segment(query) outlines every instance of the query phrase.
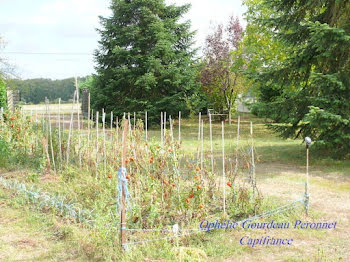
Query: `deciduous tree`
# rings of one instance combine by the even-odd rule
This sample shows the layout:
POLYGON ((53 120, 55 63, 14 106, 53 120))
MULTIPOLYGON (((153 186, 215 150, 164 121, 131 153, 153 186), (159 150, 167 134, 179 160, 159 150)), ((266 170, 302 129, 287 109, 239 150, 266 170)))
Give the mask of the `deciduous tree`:
POLYGON ((225 109, 228 111, 230 118, 232 108, 241 87, 241 76, 242 62, 240 54, 237 52, 241 42, 243 29, 238 18, 238 17, 231 16, 227 25, 220 24, 216 26, 213 32, 207 36, 204 51, 204 64, 200 76, 203 90, 207 93, 216 111, 221 112, 225 109))

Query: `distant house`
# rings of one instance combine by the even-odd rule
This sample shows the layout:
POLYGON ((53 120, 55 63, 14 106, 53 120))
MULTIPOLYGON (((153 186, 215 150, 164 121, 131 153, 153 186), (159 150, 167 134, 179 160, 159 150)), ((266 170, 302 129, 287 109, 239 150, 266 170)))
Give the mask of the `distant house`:
POLYGON ((19 90, 15 90, 7 89, 7 107, 10 111, 14 112, 20 101, 20 95, 19 90))
POLYGON ((256 101, 256 97, 252 95, 249 94, 245 95, 239 94, 237 100, 236 99, 237 107, 237 112, 246 113, 250 113, 250 109, 248 108, 247 104, 252 103, 254 103, 256 101))

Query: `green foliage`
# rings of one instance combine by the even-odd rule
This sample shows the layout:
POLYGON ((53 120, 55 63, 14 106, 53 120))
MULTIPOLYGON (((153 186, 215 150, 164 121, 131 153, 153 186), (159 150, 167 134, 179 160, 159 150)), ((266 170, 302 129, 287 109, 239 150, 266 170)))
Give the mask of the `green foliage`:
POLYGON ((0 109, 1 107, 6 108, 7 104, 6 87, 4 82, 0 77, 0 109))
POLYGON ((222 113, 224 109, 232 113, 233 109, 233 106, 238 94, 243 91, 242 80, 242 50, 240 47, 243 29, 238 18, 231 16, 229 21, 225 27, 221 24, 217 26, 213 32, 207 36, 204 51, 204 58, 202 67, 200 73, 200 80, 202 85, 202 89, 208 96, 212 106, 216 111, 222 113))
MULTIPOLYGON (((70 78, 61 80, 41 79, 29 79, 27 80, 11 79, 7 81, 9 86, 12 88, 19 88, 21 96, 21 100, 27 103, 31 103, 35 104, 44 103, 46 97, 53 102, 59 98, 67 102, 72 99, 75 89, 74 82, 74 78, 70 78)), ((79 81, 85 82, 85 77, 83 78, 78 78, 78 82, 79 81)))
POLYGON ((178 6, 172 5, 166 5, 164 0, 147 1, 143 0, 128 1, 118 0, 112 2, 111 9, 113 13, 109 18, 100 18, 102 27, 99 31, 101 36, 100 46, 95 55, 97 63, 97 72, 96 81, 91 92, 91 99, 92 107, 96 110, 104 109, 108 112, 112 111, 121 117, 124 112, 139 112, 147 109, 150 123, 159 118, 160 111, 166 111, 171 115, 176 115, 179 110, 184 117, 189 114, 185 98, 190 97, 198 90, 198 85, 195 80, 197 75, 196 68, 193 68, 195 51, 192 47, 194 33, 190 31, 190 22, 178 22, 189 9, 189 5, 178 6))
POLYGON ((20 113, 18 112, 5 114, 6 121, 3 122, 0 131, 0 167, 12 168, 14 167, 18 168, 22 166, 35 169, 39 171, 44 167, 45 157, 40 144, 33 144, 34 137, 42 136, 39 124, 32 125, 32 120, 27 117, 22 117, 20 113))
POLYGON ((252 59, 250 76, 258 88, 259 102, 253 106, 253 111, 256 115, 272 119, 281 124, 270 126, 284 137, 301 138, 308 135, 315 140, 318 146, 331 151, 334 157, 343 157, 350 153, 350 124, 349 120, 350 112, 350 105, 348 101, 350 93, 350 3, 346 1, 314 1, 308 0, 302 2, 291 0, 278 1, 274 0, 265 0, 261 1, 246 1, 248 8, 247 18, 251 28, 250 39, 257 39, 247 43, 248 48, 259 51, 258 58, 266 56, 269 58, 258 64, 259 59, 252 59), (258 29, 264 34, 272 39, 264 42, 264 38, 255 37, 253 33, 259 33, 258 29), (268 51, 256 48, 259 41, 268 51), (279 55, 276 51, 283 50, 279 55))
POLYGON ((9 146, 7 142, 2 138, 0 136, 0 167, 6 167, 7 165, 10 153, 9 146))

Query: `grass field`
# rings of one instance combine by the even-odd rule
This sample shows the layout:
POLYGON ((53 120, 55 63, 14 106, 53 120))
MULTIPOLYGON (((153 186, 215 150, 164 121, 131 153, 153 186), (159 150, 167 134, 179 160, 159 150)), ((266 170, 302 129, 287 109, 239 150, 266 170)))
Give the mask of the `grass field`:
MULTIPOLYGON (((302 207, 258 220, 258 222, 270 222, 271 220, 294 223, 297 219, 307 222, 337 222, 336 229, 326 230, 276 229, 245 230, 240 228, 233 230, 218 230, 182 238, 178 241, 158 241, 135 245, 122 255, 116 244, 110 242, 108 236, 114 231, 97 232, 56 214, 54 210, 43 210, 29 203, 21 195, 0 187, 0 205, 1 211, 0 236, 0 257, 5 261, 161 261, 346 261, 350 261, 350 164, 350 160, 336 161, 310 148, 310 211, 307 217, 302 207), (292 246, 261 246, 250 247, 239 243, 243 236, 258 238, 268 235, 277 238, 294 238, 292 246)), ((267 211, 300 198, 304 194, 305 171, 305 147, 301 141, 289 140, 282 140, 266 128, 263 120, 244 114, 241 118, 241 134, 240 145, 243 152, 249 148, 251 140, 249 133, 250 120, 254 122, 254 144, 259 161, 256 165, 257 185, 263 196, 263 211, 267 211)), ((28 185, 37 185, 47 192, 63 194, 67 195, 69 200, 97 210, 101 208, 102 198, 113 206, 113 201, 107 199, 116 197, 103 190, 111 185, 111 180, 97 183, 95 178, 89 175, 89 171, 72 166, 58 174, 37 171, 25 165, 8 165, 2 164, 1 176, 9 180, 15 179, 28 185), (106 192, 106 196, 101 196, 101 192, 106 192)), ((181 133, 182 143, 181 148, 189 159, 195 159, 200 145, 198 138, 198 120, 182 120, 181 133)), ((222 171, 221 152, 222 152, 221 123, 215 122, 213 126, 213 138, 216 178, 220 180, 222 171)), ((237 124, 235 120, 231 125, 225 124, 225 152, 227 161, 233 160, 235 155, 237 124)), ((210 156, 209 152, 210 146, 208 124, 204 118, 204 158, 209 162, 210 156)), ((160 140, 160 129, 154 128, 149 131, 150 139, 157 144, 160 140)), ((151 237, 146 232, 137 235, 137 240, 146 240, 151 237)), ((208 220, 215 218, 210 214, 203 214, 201 218, 208 220)), ((177 126, 174 122, 174 138, 178 137, 177 126)), ((190 226, 198 228, 199 224, 193 222, 190 226)), ((219 210, 222 203, 217 203, 219 210)))
MULTIPOLYGON (((54 114, 58 114, 58 113, 60 110, 62 114, 68 114, 72 112, 72 110, 76 113, 79 109, 81 113, 81 104, 61 104, 60 106, 57 104, 48 104, 48 106, 50 113, 54 114)), ((42 114, 46 113, 47 109, 46 104, 39 104, 37 105, 23 105, 22 107, 23 111, 29 114, 32 113, 35 115, 36 113, 38 114, 42 114)))

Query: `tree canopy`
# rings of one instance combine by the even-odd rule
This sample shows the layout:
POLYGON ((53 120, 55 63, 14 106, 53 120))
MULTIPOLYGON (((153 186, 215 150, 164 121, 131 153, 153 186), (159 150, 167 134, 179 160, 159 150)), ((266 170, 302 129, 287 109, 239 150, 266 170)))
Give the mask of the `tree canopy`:
MULTIPOLYGON (((250 71, 250 77, 258 85, 259 102, 253 106, 253 113, 271 119, 280 124, 270 126, 286 138, 290 137, 295 138, 307 136, 311 136, 319 147, 331 149, 335 156, 341 157, 350 153, 350 104, 348 100, 350 96, 350 1, 323 0, 319 1, 305 0, 301 1, 291 0, 250 0, 245 1, 248 7, 247 18, 251 32, 256 32, 257 28, 266 36, 270 36, 272 40, 260 43, 275 56, 265 60, 253 59, 255 70, 250 71), (276 55, 274 46, 283 51, 276 55)), ((251 52, 251 57, 256 57, 255 53, 251 52)), ((248 44, 247 50, 252 46, 248 44)))
POLYGON ((240 92, 242 87, 241 82, 241 70, 243 65, 240 52, 238 52, 242 38, 243 29, 238 18, 231 16, 227 25, 219 24, 212 33, 207 36, 204 51, 204 65, 200 74, 200 78, 202 85, 202 89, 207 93, 212 104, 215 110, 222 113, 225 108, 230 114, 238 93, 240 92))
POLYGON ((185 117, 189 112, 186 101, 191 98, 198 88, 196 77, 197 71, 194 62, 195 51, 192 47, 194 33, 190 31, 190 21, 180 22, 180 20, 189 9, 189 5, 178 6, 166 4, 164 0, 135 0, 131 1, 115 0, 111 3, 112 16, 105 18, 101 17, 101 25, 99 47, 95 54, 97 64, 96 69, 97 73, 91 93, 91 106, 97 110, 104 108, 107 112, 111 111, 120 116, 125 112, 138 112, 147 110, 151 121, 159 118, 160 111, 166 111, 171 115, 176 115, 178 111, 182 111, 185 117))
MULTIPOLYGON (((32 103, 36 104, 45 102, 45 96, 51 101, 58 100, 56 99, 61 98, 63 102, 67 102, 73 98, 75 88, 74 83, 74 78, 69 78, 61 80, 55 80, 39 78, 37 79, 29 79, 25 80, 15 79, 7 79, 7 84, 10 88, 19 89, 22 101, 28 103, 32 103)), ((85 77, 77 79, 81 82, 85 81, 85 77)))

